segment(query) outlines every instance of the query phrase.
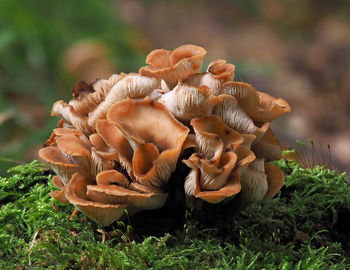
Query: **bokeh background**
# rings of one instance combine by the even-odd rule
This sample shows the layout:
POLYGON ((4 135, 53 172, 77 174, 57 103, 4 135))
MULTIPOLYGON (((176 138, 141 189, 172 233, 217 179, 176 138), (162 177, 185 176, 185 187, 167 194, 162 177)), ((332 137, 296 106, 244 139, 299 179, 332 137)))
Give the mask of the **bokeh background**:
POLYGON ((272 128, 280 136, 282 144, 296 146, 295 140, 307 141, 311 139, 324 150, 318 150, 321 160, 329 154, 322 154, 330 143, 332 166, 350 172, 350 1, 342 0, 216 0, 174 1, 146 0, 74 0, 47 1, 43 0, 0 0, 0 176, 8 167, 37 158, 37 153, 57 123, 57 119, 50 117, 51 106, 58 99, 70 100, 71 88, 77 80, 93 81, 97 78, 107 78, 111 73, 136 71, 144 64, 145 56, 152 50, 158 48, 171 49, 187 43, 203 46, 208 52, 204 67, 212 60, 223 58, 236 65, 235 80, 249 82, 257 89, 285 99, 290 103, 293 112, 274 122, 272 128))

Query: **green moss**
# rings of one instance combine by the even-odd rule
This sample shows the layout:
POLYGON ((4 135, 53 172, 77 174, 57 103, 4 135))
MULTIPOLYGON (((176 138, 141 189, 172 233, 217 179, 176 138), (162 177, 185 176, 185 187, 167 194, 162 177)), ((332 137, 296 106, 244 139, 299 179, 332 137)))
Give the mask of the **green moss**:
MULTIPOLYGON (((296 164, 279 161, 278 165, 286 172, 286 184, 277 197, 263 204, 252 205, 237 216, 225 217, 206 223, 192 217, 187 212, 181 227, 174 228, 158 237, 141 234, 157 227, 157 215, 162 212, 145 212, 103 229, 80 214, 70 221, 69 217, 73 210, 72 205, 63 205, 50 198, 49 192, 55 188, 48 181, 51 177, 50 172, 43 170, 42 165, 34 161, 29 164, 11 169, 7 178, 0 178, 0 269, 12 269, 16 266, 37 269, 225 269, 350 269, 349 235, 350 189, 344 174, 338 174, 326 168, 303 169, 296 164), (107 237, 103 243, 103 233, 107 237)), ((159 227, 163 226, 164 216, 161 216, 159 222, 159 227)))

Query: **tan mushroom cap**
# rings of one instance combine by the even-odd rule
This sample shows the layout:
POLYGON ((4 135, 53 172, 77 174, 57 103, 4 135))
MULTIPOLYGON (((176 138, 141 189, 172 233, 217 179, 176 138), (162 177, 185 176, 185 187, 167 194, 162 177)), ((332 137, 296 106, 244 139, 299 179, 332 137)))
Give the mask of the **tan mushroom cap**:
POLYGON ((264 197, 264 200, 266 200, 274 197, 279 191, 283 185, 284 183, 284 175, 280 168, 276 165, 271 163, 265 163, 265 171, 267 175, 268 189, 264 197))
POLYGON ((207 69, 207 71, 214 75, 215 78, 224 81, 231 81, 234 79, 235 65, 227 63, 227 62, 228 61, 224 60, 219 59, 221 60, 212 61, 209 65, 207 69))
POLYGON ((141 100, 133 100, 129 99, 115 104, 108 112, 107 119, 118 127, 127 139, 134 150, 133 163, 133 167, 134 173, 139 183, 146 185, 162 186, 169 178, 171 173, 175 170, 177 160, 182 149, 182 146, 187 137, 189 129, 176 120, 165 108, 162 104, 156 102, 149 98, 141 100), (146 155, 150 160, 142 160, 146 155), (152 143, 154 147, 150 146, 152 143))
POLYGON ((225 185, 232 171, 235 166, 237 159, 237 155, 232 152, 227 152, 222 155, 219 165, 213 165, 210 161, 200 158, 197 154, 193 154, 188 160, 182 160, 186 165, 192 169, 197 168, 199 169, 199 186, 201 190, 217 190, 225 185))
POLYGON ((171 87, 175 86, 178 81, 182 81, 192 75, 200 72, 203 61, 206 54, 206 50, 201 47, 190 45, 184 45, 177 48, 173 52, 166 50, 162 49, 158 49, 153 51, 147 56, 146 60, 147 66, 140 68, 139 73, 144 76, 154 77, 160 80, 161 79, 165 80, 171 87))
POLYGON ((105 118, 107 112, 116 102, 124 100, 128 98, 135 99, 143 98, 149 95, 152 91, 158 87, 158 81, 154 78, 152 78, 133 73, 129 73, 131 74, 124 75, 113 87, 106 96, 104 101, 99 104, 95 110, 89 113, 88 123, 92 129, 95 129, 95 126, 98 120, 105 118))
POLYGON ((240 192, 241 188, 239 172, 238 170, 234 170, 231 174, 226 184, 221 188, 219 190, 201 191, 199 181, 200 177, 200 173, 198 168, 193 168, 185 180, 185 191, 187 196, 194 196, 210 203, 214 204, 219 203, 225 199, 233 196, 240 192))
POLYGON ((157 189, 151 189, 136 183, 131 183, 126 179, 124 175, 115 170, 110 170, 102 172, 97 175, 97 186, 87 186, 87 195, 90 199, 95 201, 109 203, 113 204, 120 203, 128 203, 134 208, 141 210, 142 209, 154 209, 159 208, 166 202, 167 194, 157 189), (118 184, 118 186, 112 184, 118 184))
POLYGON ((130 183, 125 176, 121 173, 115 170, 105 170, 107 171, 100 172, 96 177, 97 186, 98 185, 107 185, 116 184, 120 185, 124 187, 128 187, 130 183))
POLYGON ((46 147, 39 150, 39 156, 44 160, 51 165, 52 168, 60 178, 64 184, 65 185, 66 185, 73 174, 75 173, 83 170, 82 166, 79 164, 75 164, 59 150, 55 147, 51 146, 48 147, 46 147))
POLYGON ((243 137, 238 133, 234 130, 230 128, 223 123, 217 115, 213 115, 211 116, 196 118, 191 120, 191 124, 196 134, 196 142, 198 145, 200 153, 205 156, 206 159, 211 160, 216 160, 220 158, 224 149, 228 146, 237 146, 243 142, 243 137))
POLYGON ((89 134, 93 133, 93 129, 90 128, 88 124, 88 120, 87 116, 81 116, 75 111, 73 107, 61 100, 56 102, 55 102, 52 108, 51 115, 52 116, 57 116, 61 118, 66 122, 70 123, 75 129, 80 130, 85 134, 89 134))
POLYGON ((221 94, 227 94, 235 96, 240 106, 247 114, 250 117, 256 122, 270 122, 282 114, 289 112, 291 110, 287 102, 281 98, 277 99, 265 93, 259 92, 257 91, 249 84, 241 82, 227 82, 223 84, 221 90, 221 94))
POLYGON ((199 87, 189 85, 179 82, 175 88, 171 91, 161 96, 157 101, 163 104, 169 112, 171 112, 176 118, 182 122, 188 123, 192 118, 207 116, 211 114, 212 108, 219 100, 208 87, 203 85, 199 87))
POLYGON ((282 155, 281 153, 282 149, 282 147, 279 141, 275 135, 270 128, 266 131, 266 132, 261 138, 261 139, 252 146, 252 149, 258 158, 264 158, 267 160, 277 160, 281 159, 282 155))
POLYGON ((128 204, 120 204, 114 205, 91 201, 87 200, 86 194, 88 185, 94 183, 88 177, 77 173, 74 174, 66 187, 66 196, 70 203, 71 203, 89 218, 100 224, 107 226, 120 218, 124 212, 128 204))

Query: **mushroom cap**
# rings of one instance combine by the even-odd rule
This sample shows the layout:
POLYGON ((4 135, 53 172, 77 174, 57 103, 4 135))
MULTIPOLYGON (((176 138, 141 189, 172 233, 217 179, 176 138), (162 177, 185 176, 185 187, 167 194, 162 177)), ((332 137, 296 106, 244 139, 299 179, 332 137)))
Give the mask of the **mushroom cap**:
POLYGON ((51 181, 53 185, 60 189, 59 190, 55 190, 50 192, 50 196, 57 200, 58 201, 62 203, 69 203, 68 199, 65 196, 65 187, 63 183, 59 177, 59 176, 55 175, 57 176, 53 176, 51 181))
POLYGON ((227 63, 227 61, 225 60, 219 59, 221 60, 212 61, 209 65, 207 69, 207 71, 211 73, 217 79, 224 81, 231 81, 234 79, 235 65, 227 63))
POLYGON ((221 156, 224 149, 228 146, 234 145, 237 146, 243 142, 243 137, 238 133, 234 130, 230 128, 223 123, 217 115, 213 115, 211 116, 196 118, 191 120, 191 124, 195 132, 196 136, 195 138, 199 148, 199 152, 209 160, 218 160, 221 156))
POLYGON ((127 139, 134 150, 133 163, 133 170, 138 182, 145 185, 152 185, 159 187, 169 180, 170 175, 175 169, 177 160, 182 149, 182 146, 187 137, 189 129, 179 122, 167 111, 163 105, 148 98, 141 100, 133 100, 129 99, 116 104, 107 112, 107 120, 116 125, 127 139))
POLYGON ((218 95, 220 93, 221 85, 221 81, 215 77, 212 73, 208 72, 203 72, 205 73, 201 73, 195 74, 189 77, 185 80, 182 82, 185 84, 198 87, 205 86, 206 86, 212 91, 214 95, 218 95))
POLYGON ((281 153, 282 149, 282 147, 279 141, 275 135, 270 128, 269 128, 261 138, 261 139, 252 146, 252 149, 257 157, 259 158, 263 158, 267 160, 277 160, 281 159, 282 155, 281 153))
POLYGON ((89 218, 100 224, 107 226, 120 218, 124 212, 128 204, 116 204, 116 205, 97 202, 87 200, 86 194, 88 185, 94 183, 87 176, 76 173, 74 174, 66 187, 66 197, 69 201, 71 203, 89 218))
POLYGON ((150 65, 140 68, 139 73, 142 75, 165 80, 172 88, 179 80, 182 81, 190 76, 199 72, 200 72, 204 57, 207 53, 204 48, 189 44, 188 45, 184 45, 177 48, 172 52, 167 50, 162 49, 158 49, 153 51, 147 56, 146 63, 150 65))
POLYGON ((69 180, 74 173, 84 170, 82 166, 78 164, 73 163, 71 159, 70 159, 66 156, 59 150, 55 147, 51 146, 47 147, 46 147, 39 150, 39 156, 44 160, 51 165, 52 168, 60 178, 64 184, 65 186, 69 180))
POLYGON ((276 195, 283 185, 284 183, 284 175, 280 168, 276 165, 271 163, 265 163, 265 171, 267 175, 268 190, 267 191, 264 197, 264 201, 265 200, 272 198, 276 195))
POLYGON ((228 94, 236 97, 240 106, 247 114, 250 117, 256 122, 270 122, 282 114, 290 112, 290 108, 288 104, 285 100, 281 99, 277 99, 265 93, 256 91, 251 85, 246 83, 240 82, 227 82, 222 85, 221 94, 228 94))
POLYGON ((100 155, 105 159, 110 160, 114 160, 119 161, 119 155, 117 151, 111 147, 107 145, 100 135, 97 133, 95 133, 89 136, 89 138, 91 143, 96 150, 96 152, 100 155))

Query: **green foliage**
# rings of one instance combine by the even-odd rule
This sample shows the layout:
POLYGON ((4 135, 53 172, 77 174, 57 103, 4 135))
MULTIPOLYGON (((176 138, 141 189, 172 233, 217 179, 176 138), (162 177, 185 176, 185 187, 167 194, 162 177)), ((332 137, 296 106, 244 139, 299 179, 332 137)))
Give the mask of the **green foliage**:
MULTIPOLYGON (((29 164, 15 167, 9 171, 10 175, 0 180, 0 269, 12 269, 16 266, 37 269, 232 269, 348 269, 350 264, 349 251, 330 236, 338 224, 337 215, 340 209, 350 209, 350 189, 344 174, 337 174, 325 168, 303 169, 297 164, 290 164, 283 161, 277 162, 287 174, 285 187, 278 197, 260 205, 253 205, 242 212, 239 216, 222 219, 210 226, 201 223, 188 213, 183 227, 159 237, 138 235, 130 226, 138 216, 131 217, 126 221, 120 221, 109 227, 103 229, 80 214, 69 220, 74 207, 56 202, 48 195, 54 188, 49 182, 51 175, 42 169, 42 165, 34 161, 29 164)), ((157 226, 153 219, 152 224, 143 219, 144 226, 157 226)))
MULTIPOLYGON (((75 43, 82 40, 96 40, 102 43, 109 49, 111 60, 124 72, 135 70, 135 66, 140 66, 144 61, 144 56, 139 53, 137 47, 140 40, 140 35, 138 31, 128 26, 119 19, 112 1, 86 0, 70 1, 66 0, 58 1, 34 0, 0 0, 0 116, 10 115, 9 120, 0 121, 0 148, 1 156, 14 159, 23 159, 23 154, 30 148, 43 142, 49 135, 58 120, 49 117, 52 104, 59 99, 68 99, 74 79, 69 76, 62 67, 62 57, 65 50, 75 43), (40 124, 40 130, 28 111, 22 111, 26 100, 30 100, 30 104, 35 104, 45 116, 41 121, 46 123, 44 125, 40 124)), ((0 161, 0 174, 11 164, 0 161)))

